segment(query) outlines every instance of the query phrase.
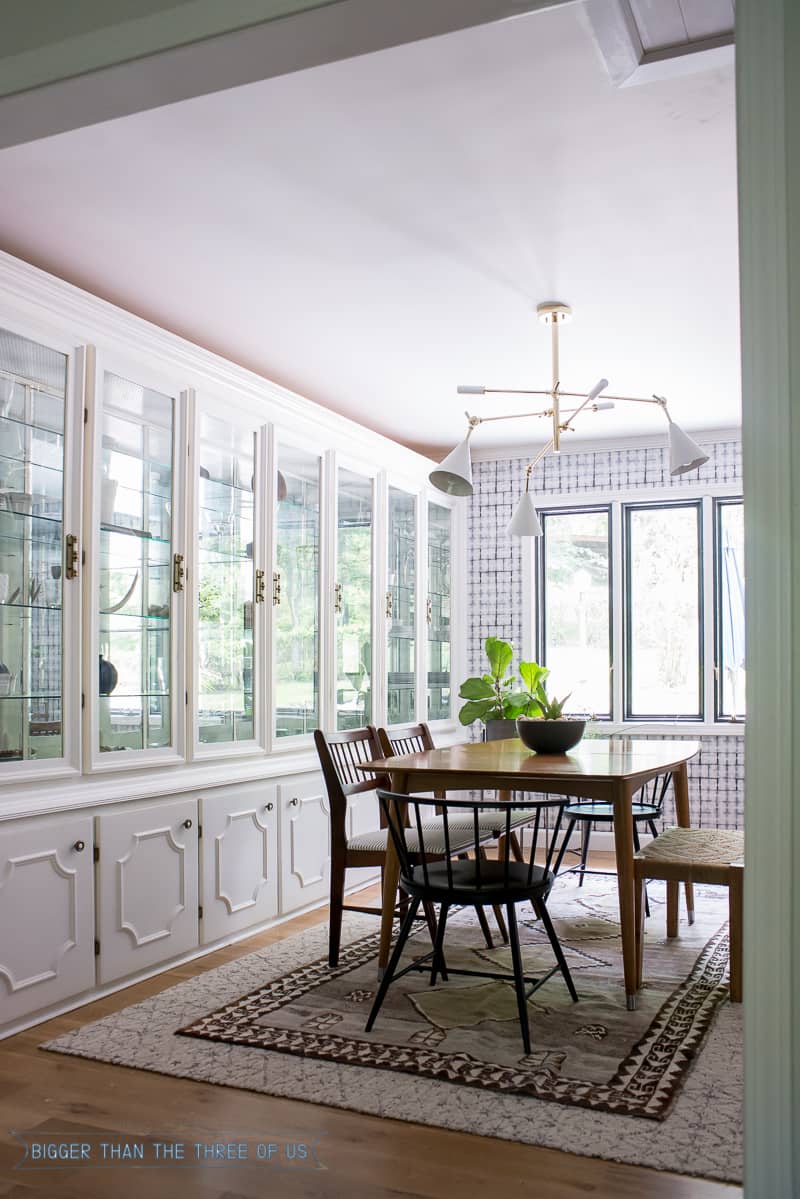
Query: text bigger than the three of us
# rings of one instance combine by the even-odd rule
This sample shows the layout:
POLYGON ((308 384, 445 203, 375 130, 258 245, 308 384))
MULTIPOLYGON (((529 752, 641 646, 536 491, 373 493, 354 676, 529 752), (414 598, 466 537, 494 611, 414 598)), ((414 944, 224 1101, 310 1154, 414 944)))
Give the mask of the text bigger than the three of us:
POLYGON ((319 1166, 312 1143, 300 1141, 209 1141, 109 1140, 36 1139, 26 1137, 26 1156, 21 1168, 60 1164, 66 1165, 155 1164, 192 1164, 205 1165, 254 1162, 319 1166))

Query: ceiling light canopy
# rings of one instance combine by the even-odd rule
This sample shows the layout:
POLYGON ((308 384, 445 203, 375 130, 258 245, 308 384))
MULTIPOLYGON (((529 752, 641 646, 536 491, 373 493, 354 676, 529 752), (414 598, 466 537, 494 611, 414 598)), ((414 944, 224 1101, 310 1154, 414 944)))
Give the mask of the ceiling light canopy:
POLYGON ((562 302, 546 302, 538 306, 537 311, 540 321, 551 326, 552 368, 552 384, 549 390, 507 389, 486 387, 482 385, 459 385, 456 392, 465 395, 509 394, 549 397, 549 406, 529 413, 480 417, 467 413, 468 429, 466 436, 429 475, 431 484, 448 495, 468 496, 473 494, 471 457, 469 442, 474 430, 486 422, 515 419, 542 418, 550 420, 552 429, 550 440, 526 467, 524 492, 515 509, 507 531, 516 537, 537 537, 542 535, 542 528, 529 488, 532 471, 547 454, 560 452, 562 433, 573 431, 573 421, 585 411, 598 412, 613 409, 616 403, 641 403, 659 406, 667 419, 671 476, 677 476, 696 469, 708 461, 708 455, 671 419, 664 396, 641 397, 611 396, 598 402, 598 397, 610 386, 607 379, 601 378, 587 394, 561 391, 559 377, 559 326, 571 319, 572 309, 562 302), (563 399, 575 402, 571 408, 562 408, 563 399))

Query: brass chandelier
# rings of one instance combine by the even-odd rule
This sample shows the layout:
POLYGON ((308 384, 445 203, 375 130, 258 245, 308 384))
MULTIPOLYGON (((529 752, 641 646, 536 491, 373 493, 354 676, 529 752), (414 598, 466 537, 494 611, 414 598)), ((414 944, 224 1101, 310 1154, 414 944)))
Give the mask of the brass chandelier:
POLYGON ((540 322, 551 327, 552 365, 552 386, 541 390, 494 388, 477 385, 458 385, 457 392, 466 395, 506 394, 548 397, 549 405, 537 411, 482 417, 466 413, 468 425, 466 436, 429 475, 430 483, 445 494, 467 496, 473 494, 470 437, 481 424, 497 421, 536 418, 551 421, 551 438, 527 465, 525 472, 525 490, 515 509, 508 527, 510 535, 521 537, 539 537, 543 531, 529 490, 531 475, 536 466, 548 453, 560 453, 562 434, 574 431, 574 420, 585 412, 597 412, 614 408, 617 403, 632 403, 653 405, 660 408, 667 420, 671 476, 677 476, 698 468, 708 461, 708 455, 671 419, 664 396, 640 397, 607 395, 599 399, 609 386, 608 379, 601 378, 588 393, 563 391, 560 386, 559 351, 559 328, 572 318, 572 309, 566 303, 550 301, 538 305, 537 312, 540 322), (565 409, 562 405, 563 400, 574 403, 565 409))

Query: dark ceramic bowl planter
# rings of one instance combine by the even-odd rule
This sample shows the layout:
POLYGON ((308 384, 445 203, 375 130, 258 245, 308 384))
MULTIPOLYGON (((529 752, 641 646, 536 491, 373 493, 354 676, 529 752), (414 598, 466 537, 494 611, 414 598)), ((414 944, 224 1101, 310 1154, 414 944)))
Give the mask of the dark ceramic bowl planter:
POLYGON ((485 720, 484 726, 485 732, 484 737, 485 741, 492 741, 504 739, 513 738, 517 736, 517 725, 515 719, 498 718, 485 720))
POLYGON ((586 720, 565 718, 555 719, 531 718, 519 718, 516 722, 517 734, 526 746, 538 753, 551 754, 562 754, 575 747, 584 735, 586 720))

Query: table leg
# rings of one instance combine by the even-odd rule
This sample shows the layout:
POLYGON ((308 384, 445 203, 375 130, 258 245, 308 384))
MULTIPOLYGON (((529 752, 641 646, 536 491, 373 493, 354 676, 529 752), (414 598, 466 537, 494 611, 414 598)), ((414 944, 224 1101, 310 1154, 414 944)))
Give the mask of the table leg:
MULTIPOLYGON (((680 827, 690 827, 690 820, 687 763, 682 763, 673 771, 673 780, 675 803, 677 820, 680 827)), ((693 886, 692 882, 685 882, 685 891, 688 921, 691 926, 695 921, 695 912, 693 886)))
POLYGON ((614 800, 614 829, 621 933, 627 1010, 635 1010, 637 987, 637 956, 636 931, 633 827, 631 793, 624 784, 619 787, 614 800))
MULTIPOLYGON (((387 846, 383 872, 383 886, 380 942, 378 962, 379 977, 381 977, 388 963, 392 941, 394 912, 399 880, 399 860, 390 835, 387 839, 387 846)), ((392 772, 391 777, 391 791, 396 794, 407 794, 408 776, 405 772, 392 772)), ((405 812, 401 812, 401 819, 405 821, 405 812)))

